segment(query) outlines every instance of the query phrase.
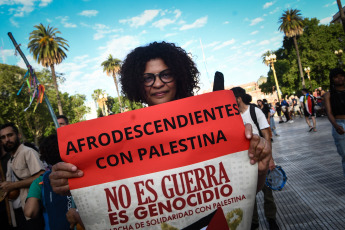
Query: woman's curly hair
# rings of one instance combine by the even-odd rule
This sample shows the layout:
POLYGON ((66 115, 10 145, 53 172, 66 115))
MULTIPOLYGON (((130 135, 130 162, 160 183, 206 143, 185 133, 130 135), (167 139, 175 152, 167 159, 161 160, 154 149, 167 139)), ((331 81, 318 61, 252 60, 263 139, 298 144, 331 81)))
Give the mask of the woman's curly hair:
POLYGON ((143 74, 146 68, 146 63, 151 60, 161 58, 171 71, 175 78, 176 82, 176 100, 194 95, 193 89, 199 89, 198 85, 199 79, 199 72, 194 62, 181 47, 177 47, 174 43, 160 42, 153 42, 146 46, 138 47, 128 54, 122 65, 120 72, 120 79, 123 94, 130 100, 138 102, 146 102, 143 80, 143 74))

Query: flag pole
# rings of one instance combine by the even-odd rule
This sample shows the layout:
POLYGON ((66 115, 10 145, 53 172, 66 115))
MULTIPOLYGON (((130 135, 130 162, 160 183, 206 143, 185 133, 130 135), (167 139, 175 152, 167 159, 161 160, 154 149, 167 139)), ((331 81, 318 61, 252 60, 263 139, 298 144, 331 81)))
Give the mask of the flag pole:
MULTIPOLYGON (((18 52, 22 58, 26 65, 32 76, 36 79, 37 83, 39 83, 39 82, 31 66, 26 58, 26 57, 20 48, 13 36, 11 32, 8 32, 8 35, 10 38, 15 47, 16 51, 18 51, 18 52)), ((46 94, 44 94, 44 98, 51 116, 53 120, 55 127, 58 128, 59 126, 57 119, 52 107, 46 94)))

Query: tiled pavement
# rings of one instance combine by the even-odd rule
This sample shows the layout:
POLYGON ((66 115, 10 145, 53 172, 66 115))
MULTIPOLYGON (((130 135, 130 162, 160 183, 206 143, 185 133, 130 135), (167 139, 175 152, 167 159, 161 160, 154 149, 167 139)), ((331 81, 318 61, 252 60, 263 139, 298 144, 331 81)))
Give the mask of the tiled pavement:
MULTIPOLYGON (((345 230, 345 180, 341 165, 341 159, 336 150, 331 133, 331 124, 326 117, 317 117, 317 132, 308 132, 308 126, 303 118, 296 118, 294 123, 284 123, 280 124, 276 121, 277 131, 280 137, 274 137, 273 148, 273 155, 277 165, 282 166, 286 173, 288 178, 287 182, 282 191, 273 192, 277 206, 277 222, 281 229, 312 229, 345 230)), ((260 230, 268 229, 268 225, 264 218, 263 209, 263 197, 261 191, 258 196, 258 207, 260 219, 260 230)))

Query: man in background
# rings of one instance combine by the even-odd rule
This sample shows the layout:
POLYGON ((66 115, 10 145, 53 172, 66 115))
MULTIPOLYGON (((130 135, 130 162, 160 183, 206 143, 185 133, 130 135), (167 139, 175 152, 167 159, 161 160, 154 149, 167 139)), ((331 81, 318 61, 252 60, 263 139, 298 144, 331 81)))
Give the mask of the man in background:
POLYGON ((41 224, 35 222, 35 220, 26 220, 23 212, 26 198, 28 193, 28 190, 32 182, 44 172, 44 167, 42 162, 41 162, 37 151, 20 143, 21 134, 19 134, 18 129, 13 123, 8 123, 0 126, 0 138, 5 151, 11 154, 11 157, 7 165, 6 181, 0 183, 1 189, 6 192, 10 192, 15 190, 19 190, 19 197, 16 199, 10 202, 14 211, 15 217, 14 219, 12 215, 12 222, 18 226, 18 229, 40 229, 36 227, 41 224))
POLYGON ((67 117, 63 115, 59 115, 58 117, 57 115, 57 121, 59 125, 59 127, 61 127, 65 126, 69 124, 68 118, 67 117))

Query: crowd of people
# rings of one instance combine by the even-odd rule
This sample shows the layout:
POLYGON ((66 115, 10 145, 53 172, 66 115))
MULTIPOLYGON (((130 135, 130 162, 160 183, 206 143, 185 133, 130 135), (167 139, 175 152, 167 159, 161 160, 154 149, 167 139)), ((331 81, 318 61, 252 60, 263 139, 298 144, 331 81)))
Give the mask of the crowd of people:
MULTIPOLYGON (((70 203, 72 199, 67 179, 83 176, 83 172, 74 165, 61 161, 58 149, 57 135, 53 134, 43 139, 38 150, 20 143, 21 135, 17 127, 12 122, 0 126, 2 179, 0 185, 2 192, 8 196, 0 203, 0 225, 2 229, 11 229, 10 224, 18 229, 68 229, 72 228, 83 229, 83 224, 77 211, 70 203)), ((292 123, 296 116, 304 116, 309 127, 308 131, 316 132, 315 105, 326 108, 327 114, 333 126, 333 135, 339 153, 342 157, 345 176, 344 132, 345 108, 344 102, 345 72, 331 72, 331 91, 322 95, 321 91, 317 91, 316 98, 305 89, 302 90, 303 94, 299 99, 293 96, 269 104, 265 99, 257 101, 257 105, 251 104, 251 96, 247 94, 244 89, 238 87, 232 88, 245 126, 245 135, 250 141, 248 155, 251 164, 258 164, 257 192, 263 191, 265 199, 265 215, 271 229, 280 229, 276 220, 276 207, 272 191, 264 185, 268 169, 273 170, 275 165, 272 155, 272 146, 273 136, 279 136, 274 119, 275 113, 279 118, 279 123, 285 122, 292 123), (325 103, 318 101, 318 92, 325 103)), ((154 42, 145 46, 139 47, 129 53, 123 63, 120 74, 120 79, 124 95, 130 100, 143 103, 152 106, 192 96, 198 88, 199 78, 199 72, 194 62, 183 49, 172 43, 160 42, 154 42)), ((259 225, 255 201, 252 229, 257 229, 259 225)), ((68 124, 68 119, 64 116, 57 116, 60 127, 68 124)))

